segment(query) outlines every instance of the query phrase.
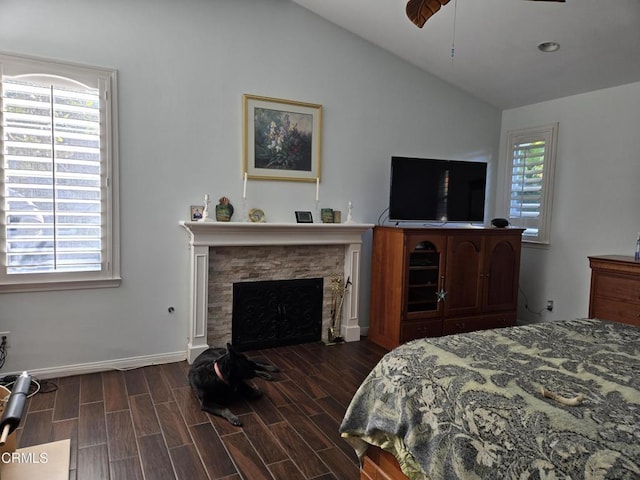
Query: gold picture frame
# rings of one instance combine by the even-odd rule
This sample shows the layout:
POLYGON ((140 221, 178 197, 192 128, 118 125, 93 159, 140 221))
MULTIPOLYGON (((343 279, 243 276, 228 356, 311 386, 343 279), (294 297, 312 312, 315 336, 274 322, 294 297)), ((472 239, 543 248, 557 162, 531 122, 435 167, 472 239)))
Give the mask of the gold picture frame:
POLYGON ((247 172, 247 178, 251 179, 314 182, 321 177, 322 105, 275 98, 243 94, 243 172, 247 172))

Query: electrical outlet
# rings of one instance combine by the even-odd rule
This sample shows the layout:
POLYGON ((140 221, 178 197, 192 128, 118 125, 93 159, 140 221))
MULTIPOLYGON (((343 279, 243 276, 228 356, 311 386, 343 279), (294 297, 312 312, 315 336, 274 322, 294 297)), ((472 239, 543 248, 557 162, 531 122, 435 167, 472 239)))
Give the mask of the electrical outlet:
POLYGON ((4 344, 4 348, 9 347, 9 338, 10 332, 0 332, 0 344, 4 344))
POLYGON ((547 303, 546 308, 548 311, 552 311, 554 306, 554 301, 552 300, 547 300, 547 303))

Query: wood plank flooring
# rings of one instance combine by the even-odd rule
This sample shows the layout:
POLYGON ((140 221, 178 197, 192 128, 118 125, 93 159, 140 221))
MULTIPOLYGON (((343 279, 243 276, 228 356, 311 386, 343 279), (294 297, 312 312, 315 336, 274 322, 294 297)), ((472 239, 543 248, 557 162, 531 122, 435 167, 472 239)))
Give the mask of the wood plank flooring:
POLYGON ((363 338, 362 341, 331 346, 315 343, 246 352, 249 357, 270 362, 281 369, 272 383, 258 378, 254 382, 265 394, 255 401, 233 405, 231 409, 244 423, 244 427, 235 427, 223 419, 202 412, 187 380, 188 364, 184 362, 152 366, 126 371, 112 371, 53 379, 58 388, 55 392, 37 394, 28 400, 27 412, 17 432, 19 446, 24 447, 67 438, 71 439, 70 480, 170 480, 174 479, 197 480, 305 480, 355 480, 359 478, 358 463, 352 448, 338 435, 338 428, 350 399, 364 378, 386 351, 363 338))

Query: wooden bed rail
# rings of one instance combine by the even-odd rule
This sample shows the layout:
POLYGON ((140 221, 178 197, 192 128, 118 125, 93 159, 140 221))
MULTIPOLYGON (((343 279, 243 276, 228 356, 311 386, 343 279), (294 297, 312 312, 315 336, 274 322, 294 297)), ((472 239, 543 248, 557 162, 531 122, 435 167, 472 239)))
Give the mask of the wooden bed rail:
POLYGON ((408 477, 403 474, 397 461, 393 455, 375 446, 370 446, 365 454, 361 473, 360 480, 408 480, 408 477))

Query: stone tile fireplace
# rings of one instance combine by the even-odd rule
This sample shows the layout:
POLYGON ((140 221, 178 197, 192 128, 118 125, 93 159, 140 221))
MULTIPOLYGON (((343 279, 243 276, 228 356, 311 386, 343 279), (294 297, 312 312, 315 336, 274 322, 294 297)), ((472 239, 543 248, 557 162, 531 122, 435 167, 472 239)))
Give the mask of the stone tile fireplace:
POLYGON ((349 278, 352 284, 345 294, 340 334, 347 341, 356 341, 360 339, 359 314, 360 265, 362 234, 374 226, 370 224, 313 224, 217 222, 180 222, 189 233, 191 277, 190 283, 189 334, 187 349, 187 359, 191 363, 197 355, 210 346, 224 346, 232 337, 233 284, 236 282, 324 277, 322 338, 326 340, 329 318, 331 294, 329 287, 333 275, 342 274, 344 279, 349 278))
POLYGON ((344 245, 264 245, 262 246, 222 246, 211 249, 209 257, 207 344, 211 346, 223 346, 232 341, 232 319, 234 312, 232 305, 234 299, 232 286, 237 283, 262 281, 293 280, 324 277, 324 286, 322 298, 322 330, 325 334, 329 325, 331 293, 330 288, 330 280, 332 275, 344 274, 344 245))
POLYGON ((320 341, 322 336, 323 316, 323 277, 274 280, 265 280, 233 283, 232 335, 231 342, 238 351, 252 350, 320 341))

